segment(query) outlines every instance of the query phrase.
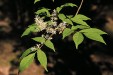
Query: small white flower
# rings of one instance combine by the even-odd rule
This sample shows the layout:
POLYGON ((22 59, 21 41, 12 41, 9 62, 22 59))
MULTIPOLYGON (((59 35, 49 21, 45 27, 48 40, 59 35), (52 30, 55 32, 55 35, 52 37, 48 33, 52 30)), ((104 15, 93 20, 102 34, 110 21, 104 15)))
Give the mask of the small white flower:
POLYGON ((46 29, 46 32, 49 33, 56 34, 56 30, 52 28, 51 29, 50 27, 46 29))
POLYGON ((49 37, 48 33, 47 35, 46 33, 45 38, 48 39, 49 37))
POLYGON ((35 47, 31 47, 31 51, 35 51, 37 49, 35 47))
POLYGON ((52 15, 53 17, 56 16, 57 16, 57 12, 54 8, 52 15))
POLYGON ((47 25, 47 23, 43 21, 43 19, 37 16, 36 16, 35 20, 36 24, 41 31, 45 29, 46 29, 47 25))
POLYGON ((36 44, 37 47, 40 48, 40 44, 36 44))
POLYGON ((57 22, 53 22, 53 26, 57 26, 57 22))

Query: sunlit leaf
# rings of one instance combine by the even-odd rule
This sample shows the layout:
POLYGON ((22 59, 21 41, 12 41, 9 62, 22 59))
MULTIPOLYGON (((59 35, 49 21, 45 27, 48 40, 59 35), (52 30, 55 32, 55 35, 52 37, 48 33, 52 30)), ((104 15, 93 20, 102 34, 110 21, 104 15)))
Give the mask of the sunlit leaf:
POLYGON ((66 18, 67 17, 63 14, 60 14, 58 15, 59 19, 60 19, 65 22, 66 22, 71 25, 73 25, 72 21, 70 19, 66 18))
POLYGON ((41 0, 35 0, 34 3, 34 4, 40 1, 41 0))
POLYGON ((38 49, 37 52, 37 58, 42 66, 44 67, 46 71, 48 71, 47 68, 47 59, 46 55, 42 50, 38 49))
POLYGON ((53 2, 55 1, 53 0, 52 0, 53 2))
POLYGON ((77 49, 78 49, 78 46, 83 42, 84 38, 82 34, 83 33, 77 32, 73 35, 73 40, 75 44, 77 49))
POLYGON ((68 7, 68 6, 72 7, 76 6, 76 7, 78 6, 72 3, 67 3, 63 5, 61 5, 61 6, 56 8, 57 12, 59 13, 64 7, 68 7))
POLYGON ((86 37, 93 40, 98 41, 102 43, 106 44, 104 40, 103 39, 103 38, 100 34, 89 32, 85 33, 83 33, 86 37))
POLYGON ((83 15, 79 14, 77 15, 76 15, 72 18, 71 19, 72 21, 78 24, 89 26, 84 20, 89 20, 91 19, 83 15))
POLYGON ((67 18, 71 19, 73 16, 74 15, 66 15, 67 18))
POLYGON ((107 34, 107 33, 99 29, 95 28, 88 28, 90 29, 86 29, 79 31, 82 32, 91 32, 92 34, 94 33, 101 34, 99 35, 103 34, 107 34))
POLYGON ((68 28, 66 28, 63 32, 63 39, 73 33, 74 31, 68 28))
POLYGON ((43 37, 34 37, 36 38, 32 38, 33 40, 40 43, 44 43, 46 39, 43 37))
POLYGON ((30 47, 29 49, 25 50, 20 58, 21 59, 22 59, 34 51, 34 49, 33 51, 30 47))
POLYGON ((69 24, 72 25, 73 25, 73 22, 69 19, 65 19, 62 21, 64 21, 69 24))
POLYGON ((81 25, 75 25, 77 26, 72 26, 71 29, 74 30, 80 29, 84 29, 91 28, 89 26, 81 25))
POLYGON ((71 18, 72 21, 78 24, 89 26, 86 22, 81 19, 78 19, 74 17, 75 18, 71 18))
POLYGON ((73 17, 76 19, 87 20, 92 20, 90 18, 84 15, 80 14, 76 15, 73 17))
POLYGON ((62 21, 67 18, 66 17, 64 14, 60 14, 58 15, 59 19, 61 19, 62 21))
POLYGON ((60 12, 62 8, 61 7, 57 7, 56 10, 58 13, 60 12))
POLYGON ((28 67, 33 61, 35 54, 34 52, 33 54, 31 54, 25 57, 21 60, 19 68, 19 72, 21 72, 27 68, 28 68, 28 67))
POLYGON ((28 26, 28 27, 23 33, 21 37, 28 35, 32 32, 39 32, 40 31, 37 25, 36 24, 32 24, 28 26))
POLYGON ((48 17, 50 17, 50 13, 48 8, 42 8, 36 12, 35 13, 39 15, 43 13, 46 13, 48 17))
POLYGON ((31 31, 30 28, 27 28, 23 33, 21 37, 26 36, 24 35, 29 35, 31 31))
POLYGON ((67 3, 63 5, 61 5, 62 9, 64 7, 68 7, 68 6, 72 7, 76 6, 77 8, 77 5, 72 3, 67 3))
POLYGON ((55 52, 54 44, 49 40, 47 40, 44 44, 49 48, 53 50, 55 52))

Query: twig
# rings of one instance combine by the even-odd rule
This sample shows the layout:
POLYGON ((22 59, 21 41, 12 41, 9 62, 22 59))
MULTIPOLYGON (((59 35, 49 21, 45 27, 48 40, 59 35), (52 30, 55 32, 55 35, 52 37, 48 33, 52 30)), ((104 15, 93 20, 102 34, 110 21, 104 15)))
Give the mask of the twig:
POLYGON ((78 9, 75 15, 77 15, 79 12, 83 3, 83 0, 82 0, 79 7, 78 8, 78 9))

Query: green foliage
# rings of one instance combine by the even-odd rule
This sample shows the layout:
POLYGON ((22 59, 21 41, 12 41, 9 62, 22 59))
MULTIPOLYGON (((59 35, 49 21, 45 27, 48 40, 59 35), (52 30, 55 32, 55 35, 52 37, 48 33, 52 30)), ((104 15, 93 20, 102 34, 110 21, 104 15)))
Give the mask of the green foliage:
POLYGON ((23 33, 21 37, 28 35, 32 32, 39 32, 41 30, 38 28, 39 27, 35 25, 37 24, 33 24, 29 26, 28 27, 23 33))
POLYGON ((61 6, 56 8, 56 9, 58 13, 65 7, 70 7, 68 6, 72 7, 76 6, 76 7, 78 6, 72 3, 67 3, 63 5, 61 5, 61 6))
POLYGON ((96 28, 88 28, 90 29, 86 29, 79 31, 82 32, 86 32, 84 33, 89 32, 93 34, 94 33, 101 34, 99 35, 103 34, 107 34, 107 33, 103 31, 96 28))
POLYGON ((60 14, 58 15, 59 19, 63 20, 62 21, 66 19, 66 16, 64 14, 60 14))
POLYGON ((42 37, 36 37, 31 39, 33 39, 33 40, 40 43, 44 43, 46 39, 42 37))
POLYGON ((83 33, 77 32, 73 35, 73 40, 75 44, 77 49, 78 49, 78 45, 79 45, 83 42, 84 38, 82 34, 83 33))
MULTIPOLYGON (((19 70, 21 72, 29 66, 33 60, 36 54, 37 58, 40 63, 45 69, 47 72, 47 58, 45 53, 43 52, 42 47, 45 46, 46 46, 55 52, 55 50, 54 43, 52 43, 53 35, 62 34, 63 37, 61 38, 63 39, 71 35, 73 35, 73 40, 75 44, 77 50, 78 48, 78 47, 83 41, 85 37, 93 40, 98 41, 102 43, 106 44, 104 40, 101 35, 106 34, 108 34, 101 30, 96 28, 92 28, 88 25, 86 21, 88 20, 92 20, 90 18, 84 15, 80 14, 79 15, 77 11, 76 14, 77 15, 67 15, 63 13, 60 13, 61 10, 66 7, 76 7, 78 6, 72 3, 67 3, 65 4, 60 6, 53 10, 49 9, 45 7, 43 7, 35 12, 36 16, 35 19, 35 23, 29 26, 28 27, 23 33, 22 36, 24 36, 28 35, 32 32, 36 32, 37 33, 41 32, 41 36, 32 38, 33 40, 37 42, 38 43, 34 46, 26 50, 22 55, 20 59, 21 59, 19 70)), ((35 0, 34 3, 34 4, 40 1, 41 0, 35 0)), ((52 0, 53 2, 54 4, 54 0, 52 0)), ((78 9, 79 10, 80 6, 78 9)))
POLYGON ((82 29, 86 29, 91 28, 89 26, 81 25, 75 25, 77 26, 72 26, 71 29, 73 30, 82 29))
POLYGON ((28 49, 24 52, 23 53, 21 57, 19 58, 22 59, 34 51, 35 50, 33 50, 30 48, 28 49))
POLYGON ((58 15, 59 19, 60 19, 64 22, 66 22, 71 25, 73 25, 72 21, 69 19, 63 14, 60 14, 58 15))
POLYGON ((46 55, 42 50, 38 49, 37 52, 37 58, 42 66, 44 67, 46 71, 48 71, 47 68, 47 59, 46 55))
POLYGON ((34 3, 34 4, 40 1, 41 0, 35 0, 34 3))
POLYGON ((101 35, 97 33, 87 32, 89 33, 83 33, 86 37, 93 40, 98 41, 102 43, 106 44, 101 35))
POLYGON ((25 57, 21 60, 19 68, 19 72, 21 72, 29 66, 33 61, 35 54, 36 53, 33 53, 25 57))
POLYGON ((86 16, 81 14, 78 14, 73 17, 76 19, 87 20, 92 20, 90 18, 86 16))
POLYGON ((72 21, 78 24, 89 26, 85 21, 85 20, 89 20, 91 19, 83 15, 77 14, 79 15, 76 15, 72 18, 71 19, 72 21))
POLYGON ((47 40, 44 44, 49 48, 53 50, 55 52, 54 44, 49 40, 47 40))
POLYGON ((63 39, 73 33, 74 31, 68 28, 66 28, 63 32, 63 39))
POLYGON ((41 14, 45 14, 46 12, 46 16, 49 17, 51 16, 49 10, 51 9, 46 8, 42 8, 40 9, 36 12, 35 13, 35 14, 40 15, 41 14))
POLYGON ((53 2, 55 1, 53 0, 52 0, 53 2))

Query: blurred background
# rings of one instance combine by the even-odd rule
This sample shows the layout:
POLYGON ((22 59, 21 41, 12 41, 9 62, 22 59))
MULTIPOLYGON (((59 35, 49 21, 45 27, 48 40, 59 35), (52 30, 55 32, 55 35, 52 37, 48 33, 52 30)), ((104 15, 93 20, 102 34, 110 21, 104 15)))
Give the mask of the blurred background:
MULTIPOLYGON (((79 46, 79 50, 76 50, 74 44, 70 38, 66 38, 65 40, 61 40, 61 37, 57 36, 56 35, 54 40, 52 40, 55 45, 56 51, 56 53, 52 52, 52 51, 45 48, 45 51, 47 55, 48 59, 48 68, 49 72, 45 72, 43 68, 40 66, 39 62, 35 60, 30 67, 20 74, 21 75, 113 75, 113 0, 84 0, 83 6, 82 7, 79 13, 83 14, 91 18, 93 20, 89 22, 88 23, 92 26, 90 27, 95 27, 100 29, 108 33, 108 35, 103 35, 104 38, 107 44, 107 45, 94 41, 85 38, 84 42, 79 46)), ((21 38, 21 35, 28 25, 32 24, 34 21, 35 14, 34 13, 38 8, 40 6, 51 8, 53 8, 67 2, 72 2, 78 5, 79 6, 81 0, 56 0, 54 5, 50 0, 43 0, 35 5, 33 4, 34 0, 0 0, 0 75, 17 75, 18 71, 19 62, 19 58, 24 51, 28 48, 36 44, 30 38, 37 35, 34 34, 21 38)), ((71 13, 75 13, 76 9, 75 8, 72 12, 71 9, 67 9, 69 10, 64 10, 63 12, 71 13)))

